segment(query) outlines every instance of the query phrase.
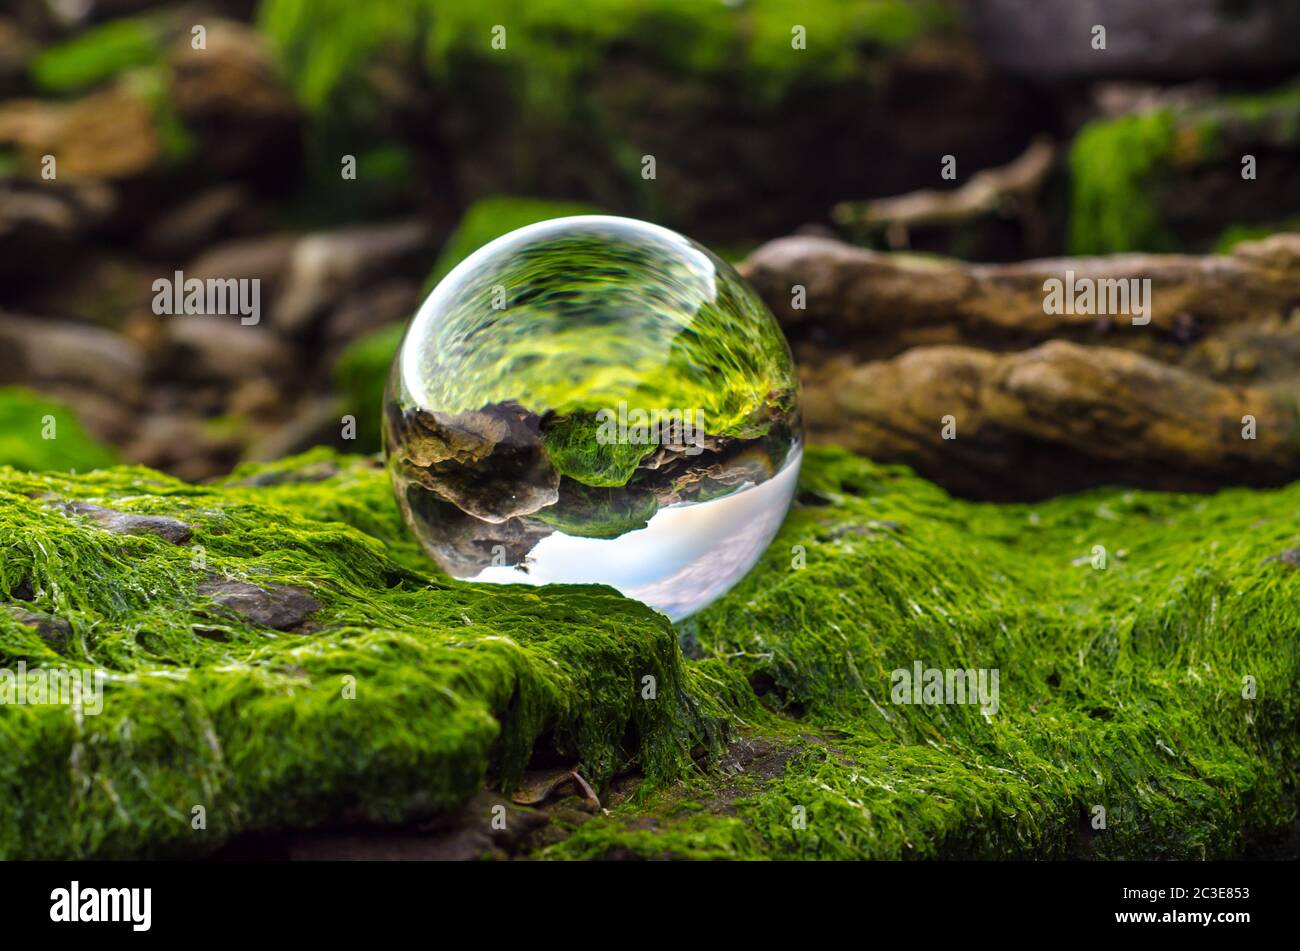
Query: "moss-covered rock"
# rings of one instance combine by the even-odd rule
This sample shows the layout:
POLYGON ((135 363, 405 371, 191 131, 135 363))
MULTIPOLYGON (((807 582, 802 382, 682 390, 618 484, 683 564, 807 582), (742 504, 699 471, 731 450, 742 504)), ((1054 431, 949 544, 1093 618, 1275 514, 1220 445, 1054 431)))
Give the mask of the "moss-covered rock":
POLYGON ((365 79, 367 69, 383 57, 420 67, 454 87, 475 64, 495 55, 511 65, 529 108, 552 117, 572 109, 575 90, 603 57, 621 43, 690 74, 723 74, 739 68, 753 76, 761 93, 774 98, 805 74, 839 79, 855 69, 858 48, 867 45, 894 48, 953 19, 942 3, 899 0, 800 0, 759 0, 736 9, 716 9, 687 0, 632 2, 625 0, 551 0, 523 4, 510 0, 484 0, 470 5, 386 0, 360 5, 340 0, 264 0, 258 13, 262 27, 278 46, 304 103, 316 112, 356 107, 378 93, 365 79), (788 57, 794 24, 804 27, 819 55, 788 57))
POLYGON ((889 858, 930 857, 1223 857, 1250 852, 1290 829, 1296 815, 1298 624, 1288 603, 1300 581, 1291 552, 1299 537, 1293 516, 1300 485, 1275 492, 1227 491, 1211 497, 1106 491, 1029 506, 973 505, 954 501, 903 470, 879 467, 838 452, 813 452, 805 465, 801 501, 761 565, 727 598, 684 626, 690 673, 728 707, 741 732, 718 772, 626 804, 545 852, 550 858, 607 856, 889 858), (905 705, 892 703, 891 673, 923 667, 1000 670, 998 709, 989 714, 978 705, 905 705), (804 546, 806 567, 792 568, 792 546, 804 546), (751 689, 734 689, 737 670, 751 689))
MULTIPOLYGON (((439 147, 418 154, 414 177, 432 208, 447 209, 442 184, 457 184, 456 204, 505 190, 585 201, 615 212, 663 222, 712 243, 740 243, 805 224, 809 208, 823 208, 870 183, 884 195, 929 182, 930 131, 941 116, 963 115, 960 127, 947 133, 944 146, 978 167, 1010 159, 1026 142, 1026 128, 1036 123, 1023 88, 988 71, 955 30, 954 7, 938 0, 751 0, 740 5, 690 0, 488 0, 472 3, 394 0, 262 0, 257 18, 324 142, 384 141, 413 127, 439 147), (646 156, 657 159, 655 174, 647 176, 646 156)), ((337 166, 338 149, 320 148, 337 166)))
POLYGON ((69 637, 49 640, 21 617, 0 610, 0 669, 92 668, 106 672, 99 716, 65 704, 0 706, 0 854, 7 858, 207 853, 238 832, 345 816, 393 822, 444 811, 467 801, 490 776, 513 786, 537 743, 579 760, 597 781, 635 760, 664 780, 681 772, 691 746, 713 730, 687 693, 676 640, 666 620, 606 589, 590 587, 565 592, 461 585, 436 579, 400 529, 385 475, 367 461, 318 453, 284 464, 237 472, 222 486, 195 487, 144 469, 122 468, 87 476, 27 475, 6 469, 0 477, 0 599, 69 623, 69 637), (177 518, 192 531, 187 545, 153 534, 120 534, 60 503, 86 501, 125 513, 177 518), (635 687, 643 675, 657 678, 660 703, 641 704, 635 687), (190 827, 196 805, 206 812, 206 830, 190 827))
POLYGON ((1299 487, 1195 496, 1106 491, 1026 507, 959 503, 912 474, 823 449, 807 458, 799 503, 764 560, 730 596, 676 632, 658 615, 603 588, 475 586, 437 578, 401 528, 385 475, 372 461, 318 453, 238 472, 220 485, 195 487, 137 467, 73 476, 0 473, 0 668, 95 668, 106 672, 99 715, 63 705, 0 706, 0 857, 206 854, 240 833, 338 820, 405 823, 464 807, 485 785, 515 789, 528 764, 569 763, 604 796, 631 770, 646 777, 639 794, 540 849, 539 856, 842 857, 981 856, 1228 856, 1250 851, 1295 822, 1300 666, 1296 614, 1299 487), (997 705, 905 705, 891 702, 893 671, 923 667, 999 670, 997 705), (191 535, 123 534, 76 502, 128 515, 165 517, 187 525, 191 535), (1092 829, 1095 806, 1106 809, 1106 829, 1092 829))
POLYGON ((1225 227, 1232 225, 1278 225, 1300 198, 1295 149, 1300 137, 1300 85, 1291 84, 1263 94, 1229 96, 1096 120, 1083 128, 1072 145, 1069 163, 1071 183, 1069 242, 1072 254, 1093 254, 1129 251, 1210 250, 1225 227), (1243 178, 1243 159, 1249 154, 1254 160, 1251 178, 1243 178))

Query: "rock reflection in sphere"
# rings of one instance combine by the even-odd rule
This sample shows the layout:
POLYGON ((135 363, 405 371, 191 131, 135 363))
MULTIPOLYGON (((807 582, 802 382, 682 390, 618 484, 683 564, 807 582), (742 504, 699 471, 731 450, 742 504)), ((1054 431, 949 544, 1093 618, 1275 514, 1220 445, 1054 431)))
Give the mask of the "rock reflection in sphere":
POLYGON ((770 311, 729 266, 694 242, 653 224, 613 217, 584 216, 551 220, 512 232, 477 251, 446 276, 418 310, 394 362, 385 402, 384 429, 386 460, 403 515, 428 553, 453 577, 494 582, 605 583, 679 620, 720 597, 750 569, 776 533, 793 496, 802 453, 797 381, 788 347, 770 311))

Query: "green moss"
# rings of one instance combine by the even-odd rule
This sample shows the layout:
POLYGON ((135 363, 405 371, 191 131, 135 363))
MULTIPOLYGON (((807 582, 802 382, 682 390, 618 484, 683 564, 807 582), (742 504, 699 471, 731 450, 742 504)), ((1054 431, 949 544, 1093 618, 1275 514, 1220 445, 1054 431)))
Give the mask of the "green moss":
POLYGON ((24 470, 89 470, 113 465, 115 460, 112 452, 99 444, 86 433, 72 412, 61 404, 17 387, 0 387, 0 464, 24 470))
POLYGON ((1300 545, 1294 518, 1300 487, 1194 496, 1104 490, 1029 506, 961 503, 901 468, 879 466, 836 450, 809 450, 798 504, 763 561, 729 596, 674 632, 660 617, 602 587, 483 587, 434 577, 399 523, 383 472, 373 462, 323 452, 239 471, 223 484, 196 487, 135 467, 75 477, 0 473, 0 602, 25 586, 35 610, 67 619, 72 637, 46 639, 0 610, 0 665, 89 666, 109 670, 102 715, 77 717, 65 706, 6 707, 0 717, 0 857, 202 854, 242 831, 352 817, 388 822, 416 820, 460 805, 485 783, 509 787, 537 745, 576 762, 596 787, 633 764, 648 780, 630 800, 538 854, 553 858, 635 855, 707 858, 1220 857, 1243 855, 1294 825, 1297 802, 1300 567, 1273 556, 1300 545), (322 605, 307 627, 279 633, 216 611, 195 589, 208 575, 305 587, 322 605), (999 706, 893 704, 891 671, 926 666, 1000 670, 999 706), (195 528, 191 546, 109 533, 42 500, 45 495, 184 519, 195 528), (710 769, 696 769, 686 754, 698 743, 715 751, 710 769), (191 829, 192 806, 205 806, 208 830, 191 829), (643 675, 657 678, 657 698, 642 700, 643 675), (1095 806, 1107 809, 1106 829, 1090 828, 1095 806), (344 677, 355 677, 356 700, 343 700, 344 677), (1096 545, 1106 546, 1106 568, 1092 566, 1096 545))
MULTIPOLYGON (((411 195, 419 191, 417 151, 401 141, 378 142, 369 148, 359 148, 356 135, 341 134, 338 130, 315 124, 305 128, 304 164, 300 186, 284 208, 279 219, 281 225, 290 230, 329 230, 354 224, 360 220, 372 220, 411 213, 411 195), (343 156, 355 157, 357 177, 344 179, 340 173, 343 156)), ((377 132, 365 136, 372 141, 378 138, 377 132)))
POLYGON ((0 601, 24 587, 35 596, 29 608, 68 620, 72 636, 49 640, 0 610, 0 668, 68 666, 106 670, 102 714, 81 716, 65 705, 5 706, 0 717, 0 854, 3 858, 146 855, 206 852, 239 831, 318 821, 343 812, 382 823, 453 809, 481 788, 486 776, 509 788, 538 741, 581 762, 597 782, 634 759, 665 780, 689 767, 689 747, 708 738, 711 729, 684 692, 683 669, 671 627, 663 618, 605 588, 589 586, 562 591, 475 587, 412 572, 414 546, 400 530, 384 472, 363 460, 339 460, 319 451, 294 462, 312 480, 324 464, 336 470, 324 481, 293 482, 293 465, 241 470, 223 486, 194 487, 143 469, 124 468, 73 478, 0 470, 0 601), (322 605, 306 627, 279 633, 219 609, 196 588, 210 577, 302 587, 322 605), (180 517, 194 529, 192 544, 178 547, 151 535, 115 535, 34 496, 93 501, 125 512, 180 517), (639 700, 641 677, 656 677, 659 700, 652 706, 639 700), (206 831, 190 827, 195 805, 206 809, 206 831))
POLYGON ((803 498, 762 563, 727 598, 683 627, 693 657, 687 677, 696 690, 715 690, 746 741, 769 748, 739 773, 724 771, 629 802, 543 854, 556 858, 634 855, 695 858, 1138 857, 1216 858, 1244 854, 1291 828, 1296 816, 1297 702, 1300 662, 1294 601, 1300 569, 1271 557, 1300 543, 1293 517, 1300 485, 1274 492, 1228 491, 1208 498, 1108 490, 1026 507, 959 503, 901 470, 873 466, 843 454, 812 451, 805 466, 803 498), (903 705, 891 703, 891 670, 924 666, 1000 669, 999 709, 988 717, 973 705, 903 705), (719 690, 719 670, 737 670, 762 692, 766 710, 754 711, 733 679, 719 690), (1106 569, 1092 567, 1094 545, 1107 548, 1106 569), (1096 806, 1108 812, 1104 831, 1090 828, 1096 806), (806 568, 790 565, 795 544, 806 549, 806 568), (1245 677, 1254 677, 1255 699, 1243 699, 1245 677), (705 802, 706 810, 681 811, 682 802, 705 802), (692 679, 702 664, 710 664, 709 678, 692 679))
POLYGON ((601 209, 583 203, 563 202, 498 195, 486 197, 475 202, 467 209, 456 229, 444 244, 437 261, 426 280, 424 290, 426 294, 461 261, 482 246, 514 230, 546 220, 570 216, 602 213, 601 209))
POLYGON ((410 149, 405 145, 398 143, 390 143, 364 151, 358 158, 358 166, 365 169, 367 177, 395 190, 408 189, 413 173, 413 161, 410 149))
MULTIPOLYGON (((1161 207, 1162 186, 1170 177, 1221 163, 1237 169, 1242 155, 1264 149, 1289 151, 1300 139, 1300 84, 1294 83, 1265 93, 1228 96, 1187 106, 1163 108, 1117 118, 1096 120, 1083 128, 1072 145, 1069 162, 1072 188, 1069 228, 1070 249, 1075 255, 1131 251, 1161 251, 1185 249, 1187 244, 1168 221, 1170 211, 1161 207)), ((1260 217, 1277 214, 1273 208, 1260 217)))
POLYGON ((590 486, 609 487, 625 485, 633 475, 643 457, 658 446, 637 445, 624 442, 604 442, 592 437, 599 426, 593 415, 576 414, 547 424, 542 433, 542 439, 551 463, 561 475, 569 477, 590 486))
POLYGON ((165 72, 162 67, 133 69, 124 75, 124 81, 130 83, 151 108, 164 162, 171 167, 179 166, 193 155, 197 145, 193 135, 185 126, 178 115, 172 102, 165 72))
POLYGON ((36 56, 30 67, 32 81, 41 90, 58 93, 77 91, 106 80, 132 67, 159 64, 163 56, 161 31, 155 22, 141 17, 111 21, 46 49, 36 56))
POLYGON ((346 0, 270 0, 259 5, 259 24, 272 40, 304 106, 315 114, 347 107, 346 98, 355 106, 362 100, 357 88, 367 66, 381 55, 391 58, 418 48, 418 38, 429 26, 429 4, 351 3, 346 0))
POLYGON ((1244 123, 1258 131, 1271 134, 1275 139, 1283 144, 1294 144, 1300 136, 1300 82, 1293 83, 1267 92, 1247 95, 1241 94, 1224 97, 1216 106, 1216 110, 1222 113, 1228 120, 1244 123))
POLYGON ((1173 242, 1162 221, 1158 205, 1159 177, 1167 170, 1175 139, 1175 118, 1171 110, 1162 109, 1108 120, 1096 120, 1081 129, 1072 146, 1070 156, 1072 199, 1069 225, 1071 251, 1076 254, 1096 254, 1136 250, 1157 251, 1170 248, 1173 242))
POLYGON ((1241 224, 1233 225, 1223 231, 1215 243, 1214 254, 1230 254, 1236 246, 1244 242, 1261 239, 1277 233, 1290 232, 1300 232, 1300 217, 1292 217, 1269 224, 1241 224))
POLYGON ((797 384, 788 347, 770 311, 726 263, 678 235, 616 219, 592 217, 571 227, 540 228, 505 252, 475 260, 475 268, 442 285, 439 314, 420 316, 418 348, 411 352, 405 378, 410 403, 449 414, 512 401, 541 417, 554 412, 564 430, 551 440, 563 451, 567 474, 591 485, 604 485, 629 469, 631 446, 614 450, 601 446, 592 425, 600 412, 617 413, 620 425, 636 414, 684 413, 709 434, 751 439, 766 434, 774 417, 791 409, 797 384), (499 288, 503 299, 493 302, 491 289, 499 288))
POLYGON ((711 76, 739 71, 749 75, 755 95, 774 100, 797 81, 832 81, 858 71, 863 48, 889 49, 953 22, 952 8, 932 0, 758 0, 741 5, 705 4, 689 0, 486 0, 474 3, 397 2, 393 0, 357 4, 342 0, 263 0, 258 21, 276 47, 305 107, 318 114, 360 109, 367 100, 366 68, 380 60, 423 71, 450 91, 464 87, 477 64, 499 65, 520 99, 520 110, 552 118, 572 111, 578 87, 616 46, 630 49, 678 74, 711 76), (792 49, 792 28, 799 24, 807 30, 807 49, 792 49), (496 26, 505 27, 505 48, 492 48, 496 26))

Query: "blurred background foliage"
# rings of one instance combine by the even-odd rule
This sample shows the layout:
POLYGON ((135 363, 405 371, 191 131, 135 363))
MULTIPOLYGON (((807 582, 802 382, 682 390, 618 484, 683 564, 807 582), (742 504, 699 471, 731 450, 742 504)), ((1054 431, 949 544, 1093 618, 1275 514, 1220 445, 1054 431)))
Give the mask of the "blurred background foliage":
POLYGON ((70 434, 78 424, 117 455, 195 479, 213 478, 243 459, 270 459, 320 443, 376 450, 379 394, 403 325, 433 283, 482 242, 537 219, 595 210, 646 218, 679 229, 737 260, 765 241, 791 233, 830 235, 868 247, 988 261, 1135 251, 1226 253, 1241 240, 1300 226, 1300 5, 1292 0, 1104 0, 1084 10, 1064 0, 598 0, 207 0, 11 0, 0 14, 0 396, 0 464, 77 467, 104 461, 70 434), (153 281, 181 269, 187 277, 260 278, 262 315, 255 328, 219 317, 157 317, 150 308, 153 281), (51 398, 69 419, 56 444, 30 449, 51 398), (986 171, 998 186, 977 202, 944 204, 986 171), (356 417, 359 439, 341 441, 339 418, 356 417), (1244 154, 1256 157, 1257 178, 1240 188, 1244 154), (1092 48, 1092 21, 1107 26, 1107 49, 1092 48), (940 176, 944 156, 954 157, 956 177, 940 176), (644 178, 645 156, 655 157, 655 178, 644 178))

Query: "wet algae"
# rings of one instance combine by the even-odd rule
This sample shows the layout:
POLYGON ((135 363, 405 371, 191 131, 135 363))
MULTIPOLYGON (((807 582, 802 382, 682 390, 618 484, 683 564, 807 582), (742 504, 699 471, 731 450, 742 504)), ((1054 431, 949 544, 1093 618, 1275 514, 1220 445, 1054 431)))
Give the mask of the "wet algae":
POLYGON ((512 790, 540 753, 573 765, 603 795, 618 777, 643 777, 629 798, 529 854, 540 857, 1226 857, 1268 848, 1295 826, 1297 753, 1297 505, 1300 489, 1229 490, 1210 497, 1104 490, 1029 506, 958 502, 902 468, 880 466, 837 450, 811 450, 797 504, 762 563, 723 600, 675 630, 660 616, 604 587, 477 586, 439 577, 404 532, 383 471, 374 460, 318 452, 237 472, 220 484, 199 487, 133 466, 75 475, 0 470, 0 668, 103 668, 103 713, 50 704, 0 706, 0 857, 206 855, 241 833, 333 821, 407 823, 459 808, 485 787, 512 790), (890 672, 919 662, 934 668, 997 668, 1002 676, 996 714, 974 705, 893 704, 890 672), (190 536, 150 528, 180 521, 190 536), (1106 809, 1106 828, 1093 829, 1097 806, 1106 809))

